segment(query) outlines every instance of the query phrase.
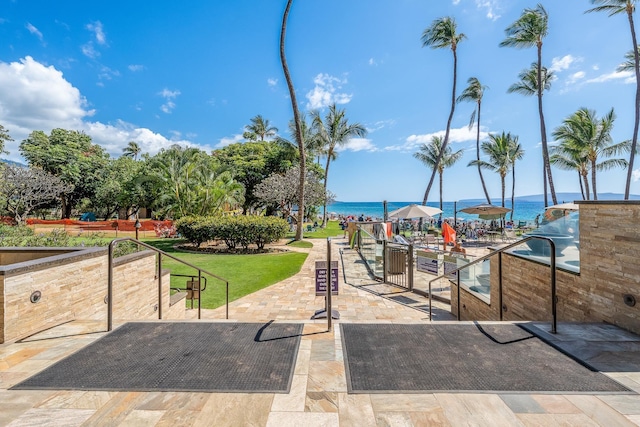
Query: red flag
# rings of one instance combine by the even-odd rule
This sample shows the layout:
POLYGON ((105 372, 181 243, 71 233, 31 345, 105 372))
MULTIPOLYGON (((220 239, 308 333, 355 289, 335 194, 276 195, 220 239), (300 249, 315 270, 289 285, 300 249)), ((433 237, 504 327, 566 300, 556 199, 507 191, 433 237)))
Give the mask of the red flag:
POLYGON ((442 222, 442 231, 444 242, 445 244, 450 243, 452 243, 456 241, 456 233, 454 229, 446 222, 442 222))

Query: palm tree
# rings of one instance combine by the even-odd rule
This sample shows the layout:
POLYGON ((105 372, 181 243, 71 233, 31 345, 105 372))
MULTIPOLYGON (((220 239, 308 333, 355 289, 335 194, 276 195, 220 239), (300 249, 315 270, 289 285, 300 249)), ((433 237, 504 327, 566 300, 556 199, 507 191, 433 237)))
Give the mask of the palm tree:
POLYGON ((555 166, 561 169, 571 171, 576 171, 578 174, 578 179, 583 200, 590 200, 590 193, 588 180, 589 162, 580 150, 568 144, 561 144, 550 147, 550 163, 555 166))
MULTIPOLYGON (((476 102, 476 107, 471 116, 469 124, 469 130, 473 127, 476 116, 477 114, 476 134, 477 132, 476 145, 476 152, 477 160, 480 160, 480 127, 481 105, 484 92, 488 87, 482 85, 476 77, 472 77, 468 79, 468 85, 457 99, 457 102, 468 101, 476 102)), ((480 166, 478 164, 478 172, 486 199, 489 205, 491 202, 485 183, 480 166)))
POLYGON ((634 71, 635 69, 635 56, 632 50, 631 50, 624 54, 625 61, 618 66, 616 70, 619 72, 628 71, 634 71))
POLYGON ((298 147, 299 155, 300 174, 298 185, 298 214, 295 240, 302 241, 302 235, 305 206, 304 200, 305 192, 306 168, 306 158, 304 138, 302 130, 302 126, 295 91, 288 67, 285 54, 285 43, 287 22, 293 0, 288 0, 283 15, 280 37, 280 57, 287 84, 292 106, 295 126, 295 139, 298 147))
POLYGON ((123 156, 130 157, 136 160, 138 156, 141 152, 141 148, 138 143, 134 141, 130 141, 127 146, 123 149, 123 156))
POLYGON ((557 200, 550 167, 545 123, 542 104, 542 97, 544 88, 543 83, 542 68, 542 50, 543 40, 548 31, 548 14, 542 5, 538 4, 534 9, 526 8, 518 19, 505 30, 507 37, 500 44, 501 48, 502 46, 522 48, 537 46, 537 65, 536 69, 537 73, 536 85, 538 100, 538 109, 540 121, 540 127, 543 157, 543 174, 545 207, 548 206, 547 195, 547 180, 552 198, 553 204, 557 204, 557 200))
MULTIPOLYGON (((312 123, 308 123, 306 115, 303 111, 300 115, 303 138, 305 142, 306 155, 312 158, 317 157, 318 165, 320 162, 320 158, 323 152, 322 142, 317 138, 313 128, 312 123)), ((295 147, 296 143, 283 137, 276 137, 276 142, 281 145, 287 147, 295 147)), ((295 127, 295 120, 290 120, 288 124, 288 132, 295 139, 296 128, 295 127)))
POLYGON ((591 172, 591 183, 593 194, 593 200, 597 200, 596 170, 609 170, 614 167, 628 167, 628 162, 622 158, 607 159, 598 163, 598 159, 602 157, 609 157, 628 152, 630 148, 630 141, 626 141, 612 145, 611 133, 615 119, 613 107, 603 118, 598 119, 594 110, 581 108, 563 121, 563 124, 554 130, 553 135, 565 147, 564 152, 576 152, 577 156, 582 156, 588 164, 588 168, 591 172))
MULTIPOLYGON (((489 134, 489 140, 482 143, 481 148, 484 154, 488 156, 489 160, 475 160, 470 162, 469 166, 479 164, 481 168, 489 170, 498 173, 501 179, 501 197, 502 207, 505 207, 505 193, 506 189, 505 182, 505 177, 512 167, 513 163, 510 157, 510 153, 512 149, 514 138, 511 134, 503 131, 501 135, 489 134)), ((515 140, 517 143, 517 136, 515 140)))
MULTIPOLYGON (((451 49, 453 56, 453 79, 451 103, 451 108, 446 127, 441 153, 444 153, 448 144, 451 124, 455 110, 456 100, 457 64, 457 46, 466 36, 462 33, 457 33, 457 26, 455 20, 450 17, 445 17, 434 20, 430 26, 424 30, 421 39, 423 47, 428 46, 434 49, 448 48, 451 49)), ((426 205, 427 199, 436 174, 436 168, 434 168, 423 198, 423 205, 426 205)), ((441 158, 437 158, 437 164, 440 163, 441 158)))
POLYGON ((270 126, 269 120, 264 119, 260 114, 250 119, 251 124, 245 126, 245 131, 242 137, 251 141, 258 141, 256 140, 264 141, 266 137, 270 137, 275 136, 278 130, 276 127, 270 126))
POLYGON ((419 160, 425 165, 435 171, 439 174, 439 192, 440 208, 442 211, 443 205, 443 174, 445 169, 454 165, 463 155, 463 150, 453 152, 450 146, 448 146, 443 149, 444 143, 443 138, 439 136, 433 136, 431 141, 429 144, 423 143, 420 147, 418 152, 414 153, 414 157, 419 160))
MULTIPOLYGON (((324 153, 327 157, 324 178, 324 189, 326 194, 327 189, 329 169, 331 161, 336 159, 337 155, 336 148, 344 145, 350 138, 366 136, 367 132, 364 126, 358 123, 349 124, 345 114, 345 110, 339 110, 334 102, 330 107, 323 121, 322 117, 318 111, 311 112, 313 130, 324 148, 324 153)), ((323 206, 323 218, 322 227, 325 227, 327 222, 326 201, 323 206)))
POLYGON ((629 200, 630 187, 633 174, 634 160, 637 147, 638 132, 640 123, 640 58, 634 24, 633 15, 635 11, 635 0, 591 0, 591 4, 600 5, 586 11, 587 13, 592 12, 607 12, 609 16, 626 13, 630 28, 633 48, 632 50, 634 58, 634 68, 636 79, 635 116, 634 126, 627 172, 627 176, 625 190, 625 200, 629 200))
POLYGON ((524 150, 521 145, 518 141, 518 136, 513 136, 510 147, 509 152, 509 158, 511 162, 512 182, 511 207, 510 218, 512 222, 515 209, 515 161, 520 160, 524 157, 524 150))

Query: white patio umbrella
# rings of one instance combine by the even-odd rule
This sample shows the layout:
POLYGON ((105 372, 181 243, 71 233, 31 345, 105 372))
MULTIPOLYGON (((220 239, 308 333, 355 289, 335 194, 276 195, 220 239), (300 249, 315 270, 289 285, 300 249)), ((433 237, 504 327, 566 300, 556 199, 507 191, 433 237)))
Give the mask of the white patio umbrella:
POLYGON ((389 213, 389 218, 392 219, 422 218, 427 217, 432 217, 438 214, 442 213, 442 210, 434 207, 419 205, 415 204, 411 204, 395 210, 389 213))
POLYGON ((544 209, 546 210, 579 210, 579 205, 575 203, 571 202, 567 202, 569 203, 564 203, 551 206, 548 207, 544 209))

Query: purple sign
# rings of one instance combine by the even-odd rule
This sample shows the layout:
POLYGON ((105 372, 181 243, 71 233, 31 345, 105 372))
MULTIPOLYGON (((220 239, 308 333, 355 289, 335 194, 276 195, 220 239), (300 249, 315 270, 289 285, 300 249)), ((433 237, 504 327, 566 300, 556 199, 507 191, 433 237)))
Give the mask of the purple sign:
MULTIPOLYGON (((316 261, 315 268, 315 286, 316 296, 326 295, 327 291, 327 261, 316 261)), ((331 285, 332 295, 338 295, 338 261, 331 261, 331 268, 332 272, 331 277, 331 285)))

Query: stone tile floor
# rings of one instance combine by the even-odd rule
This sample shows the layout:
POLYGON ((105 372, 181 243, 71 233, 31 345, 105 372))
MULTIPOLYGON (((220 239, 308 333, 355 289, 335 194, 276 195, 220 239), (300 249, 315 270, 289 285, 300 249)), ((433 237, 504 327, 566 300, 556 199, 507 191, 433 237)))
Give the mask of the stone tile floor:
MULTIPOLYGON (((356 254, 346 246, 345 240, 335 239, 331 258, 341 260, 340 295, 335 297, 333 306, 342 316, 328 333, 326 320, 309 320, 312 314, 324 305, 323 297, 314 295, 314 261, 326 258, 326 241, 317 239, 300 274, 230 304, 230 321, 275 321, 301 322, 305 324, 290 394, 274 394, 72 391, 47 390, 29 391, 7 390, 13 385, 52 364, 104 335, 104 322, 76 321, 61 325, 17 343, 0 344, 0 426, 278 426, 461 426, 640 426, 640 395, 520 394, 460 393, 388 394, 348 394, 338 322, 397 323, 428 322, 427 299, 371 280, 356 254), (417 303, 403 304, 389 298, 404 295, 417 303)), ((606 373, 640 394, 640 372, 626 370, 606 373)), ((433 321, 453 321, 446 304, 434 301, 433 321)), ((204 321, 224 321, 224 309, 203 310, 204 321)))

